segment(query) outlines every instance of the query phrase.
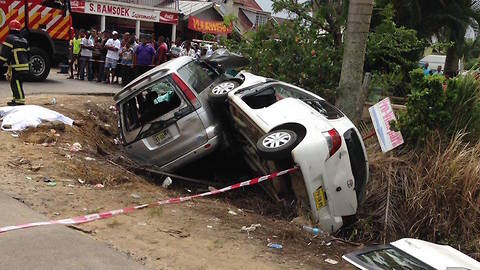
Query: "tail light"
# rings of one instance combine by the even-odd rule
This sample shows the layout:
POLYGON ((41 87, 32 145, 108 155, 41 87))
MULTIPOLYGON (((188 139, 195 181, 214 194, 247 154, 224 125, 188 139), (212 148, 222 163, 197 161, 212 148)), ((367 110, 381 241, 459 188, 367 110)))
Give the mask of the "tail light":
POLYGON ((341 139, 340 135, 336 129, 332 129, 330 130, 322 133, 326 139, 328 144, 330 157, 334 155, 337 152, 341 145, 342 140, 341 139))
POLYGON ((172 78, 175 82, 180 88, 187 98, 195 108, 196 108, 200 107, 200 103, 199 103, 197 98, 193 92, 190 88, 176 73, 172 73, 172 78))

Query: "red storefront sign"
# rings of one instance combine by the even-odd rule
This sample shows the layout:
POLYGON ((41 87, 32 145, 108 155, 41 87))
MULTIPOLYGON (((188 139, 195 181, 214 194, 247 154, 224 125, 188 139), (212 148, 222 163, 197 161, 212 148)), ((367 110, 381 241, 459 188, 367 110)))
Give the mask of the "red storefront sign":
POLYGON ((164 11, 161 11, 160 14, 160 22, 166 24, 178 24, 178 14, 164 11))
POLYGON ((144 8, 138 7, 126 6, 119 4, 114 4, 104 3, 92 1, 76 0, 72 0, 71 5, 72 11, 78 13, 82 13, 102 15, 124 18, 128 19, 163 23, 166 24, 178 24, 178 14, 170 12, 164 11, 155 10, 144 8))
POLYGON ((232 32, 233 25, 228 27, 222 22, 224 21, 215 21, 203 20, 193 16, 190 16, 189 19, 188 24, 188 28, 195 31, 204 33, 219 34, 228 34, 232 32))

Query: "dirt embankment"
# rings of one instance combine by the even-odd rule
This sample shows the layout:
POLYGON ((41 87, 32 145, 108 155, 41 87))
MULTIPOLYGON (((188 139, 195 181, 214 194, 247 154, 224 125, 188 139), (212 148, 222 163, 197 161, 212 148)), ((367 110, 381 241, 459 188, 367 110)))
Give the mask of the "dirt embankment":
MULTIPOLYGON (((243 188, 225 195, 195 200, 187 203, 146 209, 131 214, 77 226, 82 230, 98 240, 107 242, 113 247, 130 255, 136 260, 154 269, 354 269, 341 261, 341 255, 356 248, 333 240, 328 236, 314 237, 304 232, 297 226, 269 210, 267 216, 261 215, 263 206, 270 200, 259 189, 243 188), (261 224, 255 231, 248 233, 241 231, 241 226, 261 224), (268 241, 284 245, 282 250, 267 248, 268 241), (339 262, 336 266, 325 262, 328 257, 339 262)), ((46 126, 26 131, 17 138, 6 132, 0 132, 0 158, 5 161, 0 167, 0 190, 9 194, 52 219, 64 218, 124 207, 128 205, 154 201, 193 193, 208 188, 174 180, 174 184, 169 190, 156 183, 157 176, 139 176, 120 166, 124 161, 122 147, 116 144, 117 124, 111 97, 77 96, 56 96, 57 105, 44 105, 76 120, 81 125, 72 127, 46 126), (81 144, 81 151, 71 151, 79 148, 81 144)), ((52 96, 37 96, 28 98, 31 104, 49 104, 52 96)))

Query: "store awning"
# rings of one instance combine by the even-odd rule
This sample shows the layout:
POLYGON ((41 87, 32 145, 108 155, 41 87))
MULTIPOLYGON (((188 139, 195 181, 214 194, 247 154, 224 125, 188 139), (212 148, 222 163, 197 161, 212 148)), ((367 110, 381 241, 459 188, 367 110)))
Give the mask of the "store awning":
POLYGON ((186 19, 190 16, 194 16, 214 6, 214 2, 193 1, 185 1, 181 0, 180 2, 179 0, 179 10, 182 15, 183 13, 183 18, 186 19))

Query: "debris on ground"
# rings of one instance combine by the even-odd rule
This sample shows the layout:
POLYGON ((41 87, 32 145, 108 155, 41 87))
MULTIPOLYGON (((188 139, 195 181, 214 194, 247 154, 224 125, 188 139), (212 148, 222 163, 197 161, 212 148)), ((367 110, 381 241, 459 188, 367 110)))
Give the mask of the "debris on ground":
POLYGON ((235 211, 231 210, 230 211, 229 209, 228 214, 236 216, 237 215, 238 215, 235 211))
POLYGON ((104 188, 104 185, 100 183, 99 183, 94 186, 97 188, 104 188))
POLYGON ((82 150, 82 145, 80 143, 76 142, 72 144, 70 148, 70 151, 73 152, 77 152, 82 150))
POLYGON ((261 224, 251 224, 251 225, 247 227, 248 226, 242 226, 241 231, 244 231, 250 233, 248 232, 252 232, 256 230, 256 228, 262 227, 261 226, 261 224))
POLYGON ((83 158, 87 161, 95 161, 96 159, 91 157, 87 157, 89 156, 83 158))
POLYGON ((140 195, 133 193, 130 195, 132 198, 139 199, 142 197, 140 195))
POLYGON ((267 247, 275 249, 283 249, 283 245, 276 243, 269 243, 268 242, 267 247))
POLYGON ((168 188, 173 182, 171 178, 170 177, 166 177, 162 184, 163 189, 164 188, 168 188))
POLYGON ((334 265, 338 264, 338 261, 328 258, 324 260, 326 262, 330 264, 334 265))
POLYGON ((54 182, 56 181, 48 176, 44 176, 43 181, 47 183, 50 182, 54 182))
POLYGON ((80 184, 84 184, 85 182, 86 181, 79 178, 77 180, 80 184))

